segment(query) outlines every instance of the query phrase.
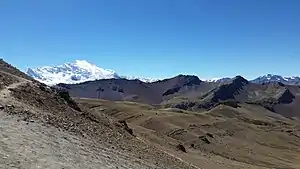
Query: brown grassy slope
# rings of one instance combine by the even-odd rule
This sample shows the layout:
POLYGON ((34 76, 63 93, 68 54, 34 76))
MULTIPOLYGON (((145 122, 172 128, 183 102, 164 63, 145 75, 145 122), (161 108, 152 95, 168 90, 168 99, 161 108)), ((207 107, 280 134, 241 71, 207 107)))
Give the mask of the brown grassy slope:
POLYGON ((104 113, 121 120, 126 120, 134 130, 134 133, 153 144, 173 153, 191 163, 200 167, 204 167, 215 165, 215 167, 232 168, 257 168, 261 167, 272 168, 300 168, 299 160, 300 156, 299 122, 291 120, 277 114, 271 112, 259 106, 243 104, 241 108, 234 108, 221 105, 203 114, 197 114, 187 111, 180 111, 172 109, 158 109, 145 105, 135 103, 121 102, 114 103, 107 101, 89 100, 85 99, 83 100, 76 100, 82 105, 90 108, 96 114, 100 114, 104 113), (179 143, 184 145, 188 153, 184 153, 176 151, 176 147, 179 143), (216 165, 215 159, 217 159, 223 162, 223 166, 216 165), (201 161, 195 159, 203 159, 201 161))
POLYGON ((95 142, 95 146, 97 149, 97 143, 102 144, 107 144, 112 147, 127 154, 133 158, 141 159, 160 168, 192 168, 192 167, 166 154, 153 146, 145 144, 134 137, 127 132, 125 126, 113 120, 105 114, 100 114, 96 115, 85 110, 79 111, 74 110, 69 104, 67 100, 61 96, 57 90, 38 83, 29 83, 12 90, 12 95, 20 102, 24 104, 27 110, 25 111, 21 109, 12 112, 13 114, 17 114, 23 117, 27 121, 40 121, 47 125, 53 126, 81 137, 86 138, 95 142))

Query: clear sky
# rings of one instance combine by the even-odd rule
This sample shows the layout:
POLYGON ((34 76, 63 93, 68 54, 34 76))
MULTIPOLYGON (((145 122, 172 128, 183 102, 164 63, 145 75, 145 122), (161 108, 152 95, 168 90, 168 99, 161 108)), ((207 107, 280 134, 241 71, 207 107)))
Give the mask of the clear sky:
POLYGON ((28 67, 35 67, 60 64, 78 59, 84 59, 101 67, 114 70, 123 75, 151 77, 169 77, 180 73, 189 74, 196 74, 201 78, 209 79, 214 77, 233 76, 239 74, 249 78, 268 73, 287 75, 300 75, 300 0, 294 0, 25 0, 1 0, 0 5, 0 56, 24 71, 28 67))

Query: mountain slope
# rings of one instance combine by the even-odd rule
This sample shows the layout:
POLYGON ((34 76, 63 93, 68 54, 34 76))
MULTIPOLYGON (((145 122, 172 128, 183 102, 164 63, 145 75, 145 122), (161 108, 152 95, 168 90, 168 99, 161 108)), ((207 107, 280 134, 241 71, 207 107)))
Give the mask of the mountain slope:
POLYGON ((81 91, 120 92, 126 96, 135 92, 142 100, 158 101, 183 96, 188 100, 205 98, 212 101, 232 99, 243 102, 236 108, 224 105, 217 105, 208 111, 204 111, 202 114, 194 112, 130 102, 114 102, 95 99, 72 99, 67 92, 55 87, 50 87, 33 80, 8 64, 0 62, 1 87, 0 92, 0 168, 99 168, 99 166, 103 168, 161 169, 197 169, 201 168, 228 169, 239 169, 243 168, 254 169, 289 168, 299 168, 299 137, 300 129, 298 120, 287 118, 263 108, 257 104, 247 104, 244 100, 252 100, 261 99, 263 95, 267 98, 274 98, 280 103, 274 106, 274 111, 297 110, 294 104, 299 105, 299 98, 300 88, 296 86, 288 86, 278 83, 260 85, 251 83, 241 77, 236 77, 231 81, 223 84, 203 82, 194 76, 186 76, 182 75, 154 83, 145 83, 138 80, 114 79, 107 79, 71 85, 59 85, 66 89, 79 88, 87 88, 81 91))
MULTIPOLYGON (((33 80, 33 78, 32 78, 26 74, 11 65, 7 63, 2 59, 0 59, 0 71, 3 73, 9 74, 15 76, 19 76, 17 77, 23 78, 29 80, 33 80)), ((10 78, 6 78, 6 80, 8 79, 10 78)))
POLYGON ((168 96, 185 91, 194 86, 199 86, 202 82, 199 78, 195 76, 180 75, 173 78, 163 80, 151 83, 146 83, 139 80, 115 79, 105 79, 93 81, 86 82, 78 84, 58 84, 57 86, 64 88, 70 92, 71 96, 75 97, 92 98, 98 98, 102 99, 118 101, 123 100, 139 102, 151 104, 158 104, 163 101, 165 96, 168 96))
POLYGON ((138 80, 116 79, 106 79, 87 82, 79 84, 59 84, 58 86, 68 90, 73 97, 86 98, 95 98, 116 101, 130 101, 149 104, 159 105, 168 108, 177 108, 185 110, 202 111, 211 109, 221 104, 231 105, 237 108, 239 103, 246 103, 255 105, 259 105, 269 110, 283 115, 287 117, 300 117, 300 112, 296 103, 298 103, 298 97, 300 93, 297 86, 291 86, 276 82, 261 84, 252 83, 240 76, 238 76, 229 80, 217 82, 208 82, 202 81, 196 76, 180 75, 175 77, 158 81, 151 83, 146 83, 138 80), (289 109, 289 112, 285 112, 285 107, 289 109))
POLYGON ((185 168, 196 168, 162 151, 154 145, 148 144, 140 140, 132 134, 126 122, 120 122, 104 114, 95 114, 79 106, 72 100, 67 92, 54 87, 49 87, 30 78, 10 65, 0 60, 0 70, 1 82, 6 82, 1 84, 0 93, 0 138, 1 142, 0 147, 0 168, 99 168, 99 166, 105 168, 131 168, 135 169, 174 168, 178 169, 185 168))
POLYGON ((180 109, 198 111, 209 110, 221 104, 223 104, 238 108, 240 104, 244 104, 244 103, 261 106, 269 110, 282 115, 286 117, 300 117, 299 105, 300 97, 300 88, 297 86, 289 85, 285 85, 281 83, 272 83, 260 84, 252 83, 248 81, 240 76, 238 76, 230 82, 222 84, 222 83, 215 86, 205 93, 194 91, 198 97, 190 97, 190 95, 182 95, 178 97, 174 97, 169 99, 162 103, 166 107, 178 108, 180 109))

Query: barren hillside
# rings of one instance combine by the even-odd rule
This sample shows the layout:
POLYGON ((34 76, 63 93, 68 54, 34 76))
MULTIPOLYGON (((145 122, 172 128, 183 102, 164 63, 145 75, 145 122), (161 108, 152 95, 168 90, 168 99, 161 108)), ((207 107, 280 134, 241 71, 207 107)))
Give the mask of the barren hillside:
POLYGON ((180 76, 151 84, 138 81, 128 81, 110 80, 90 82, 73 86, 61 85, 62 88, 50 87, 33 80, 10 65, 2 61, 0 71, 1 82, 0 91, 0 168, 99 168, 145 168, 149 169, 160 168, 173 169, 192 168, 234 169, 247 168, 255 169, 288 168, 300 168, 299 158, 300 136, 300 123, 298 119, 298 94, 300 90, 297 86, 287 86, 279 84, 266 84, 262 85, 252 84, 244 80, 240 77, 222 84, 203 82, 192 76, 180 76), (82 98, 77 97, 73 100, 66 90, 94 93, 93 89, 103 92, 107 90, 121 93, 117 101, 82 98), (161 102, 161 105, 148 105, 148 101, 155 103, 161 102), (123 99, 129 97, 133 93, 137 94, 129 99, 123 99), (187 107, 178 107, 173 105, 183 105, 187 107), (210 106, 203 108, 203 103, 210 106), (166 106, 168 102, 172 106, 166 106), (124 100, 136 101, 129 102, 124 100))
POLYGON ((117 119, 127 121, 135 134, 140 138, 151 144, 155 145, 176 156, 200 168, 299 168, 300 138, 300 125, 299 121, 290 119, 273 112, 269 111, 261 106, 249 104, 242 104, 237 108, 224 105, 220 105, 208 111, 200 113, 169 108, 165 109, 156 108, 148 105, 129 102, 115 102, 99 100, 84 99, 77 100, 83 107, 87 107, 97 115, 104 113, 117 119), (182 145, 185 149, 179 149, 178 145, 182 145))
POLYGON ((150 144, 146 144, 133 135, 125 122, 119 122, 104 114, 94 116, 94 114, 79 107, 69 96, 67 92, 46 86, 46 85, 33 81, 24 74, 3 61, 4 68, 0 69, 2 83, 0 93, 0 129, 1 133, 0 138, 1 142, 0 149, 0 168, 138 168, 194 168, 193 166, 172 156, 150 144))

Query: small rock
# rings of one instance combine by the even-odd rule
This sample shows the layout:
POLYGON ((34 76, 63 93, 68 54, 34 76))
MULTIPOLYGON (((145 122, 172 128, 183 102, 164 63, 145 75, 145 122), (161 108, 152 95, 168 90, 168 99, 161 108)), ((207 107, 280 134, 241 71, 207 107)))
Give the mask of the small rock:
POLYGON ((0 105, 0 110, 3 110, 4 108, 4 106, 0 105))
POLYGON ((200 136, 199 138, 207 144, 208 144, 212 143, 204 136, 200 136))
POLYGON ((185 147, 183 146, 185 145, 180 144, 179 143, 176 147, 183 152, 187 153, 187 151, 185 147))
POLYGON ((7 108, 14 108, 14 106, 12 105, 7 105, 7 108))
POLYGON ((209 133, 206 134, 206 135, 212 138, 214 138, 213 134, 209 133))

